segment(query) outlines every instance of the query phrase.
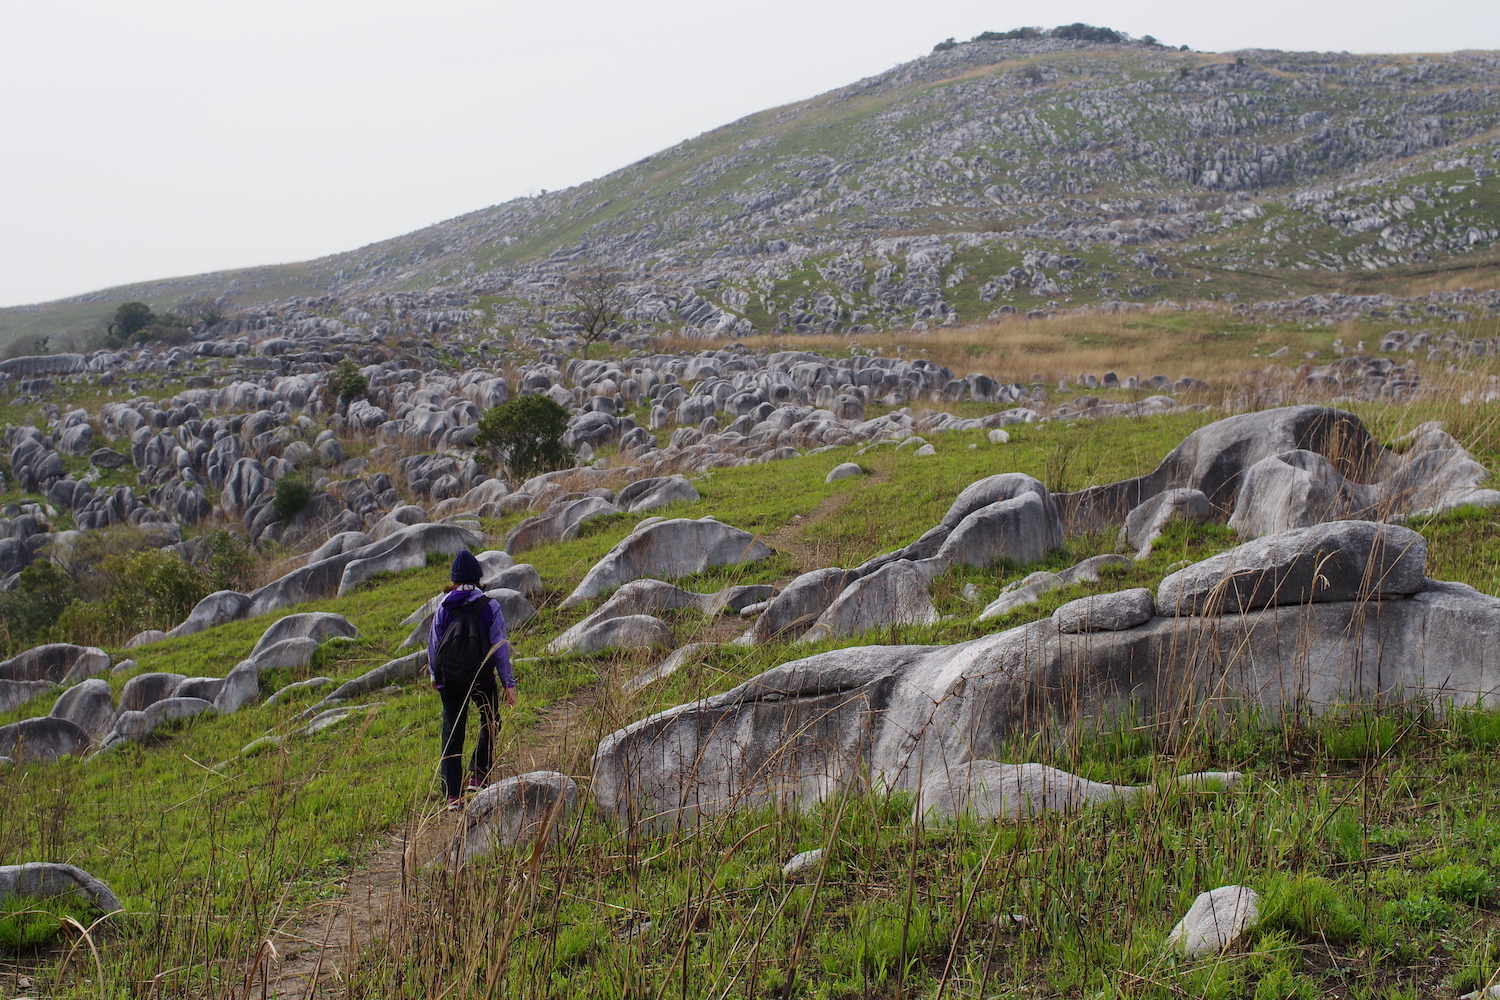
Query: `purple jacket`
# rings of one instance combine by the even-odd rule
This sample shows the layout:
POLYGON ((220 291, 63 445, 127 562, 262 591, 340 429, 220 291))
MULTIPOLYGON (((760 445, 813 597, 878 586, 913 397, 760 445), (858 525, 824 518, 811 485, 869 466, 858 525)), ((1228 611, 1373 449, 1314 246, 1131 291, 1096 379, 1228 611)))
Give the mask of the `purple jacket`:
POLYGON ((428 641, 429 675, 436 681, 434 670, 438 643, 453 619, 454 609, 469 601, 484 601, 486 605, 479 610, 480 622, 487 628, 492 647, 499 647, 487 661, 489 669, 498 668, 500 683, 506 688, 514 688, 514 683, 507 632, 502 611, 497 601, 486 597, 476 588, 459 588, 449 593, 442 601, 434 617, 428 641))

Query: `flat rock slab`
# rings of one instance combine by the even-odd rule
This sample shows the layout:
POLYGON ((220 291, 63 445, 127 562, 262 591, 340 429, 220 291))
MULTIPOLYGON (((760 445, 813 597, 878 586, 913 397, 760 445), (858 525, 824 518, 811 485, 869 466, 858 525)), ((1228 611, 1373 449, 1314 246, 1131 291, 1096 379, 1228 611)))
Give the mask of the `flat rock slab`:
POLYGON ((1166 947, 1190 959, 1224 951, 1236 944, 1244 934, 1255 926, 1260 917, 1260 898, 1254 890, 1245 886, 1234 885, 1221 887, 1199 894, 1186 914, 1168 934, 1166 947))
POLYGON ((1229 614, 1269 607, 1363 600, 1386 596, 1407 596, 1423 589, 1425 581, 1426 541, 1419 533, 1403 527, 1366 521, 1336 521, 1262 537, 1166 576, 1158 588, 1157 605, 1163 614, 1201 615, 1229 614))
POLYGON ((625 682, 622 686, 622 692, 628 696, 656 682, 671 676, 687 664, 701 659, 714 649, 718 647, 718 643, 691 643, 674 651, 662 662, 625 682))
POLYGON ((643 578, 668 579, 691 575, 713 567, 754 561, 768 557, 771 551, 752 534, 722 523, 710 517, 698 520, 682 519, 662 520, 640 526, 592 567, 561 607, 571 607, 634 580, 643 578))
MULTIPOLYGON (((1047 811, 1069 811, 1106 802, 1131 802, 1153 790, 1153 786, 1129 786, 1094 782, 1062 770, 1037 763, 1010 764, 989 760, 974 760, 926 777, 920 788, 914 812, 915 820, 952 820, 964 815, 979 819, 1022 819, 1047 811)), ((1230 787, 1240 778, 1236 772, 1203 772, 1180 776, 1176 783, 1189 790, 1230 787)))
POLYGON ((72 895, 87 899, 105 913, 112 913, 121 909, 120 901, 108 885, 84 870, 71 865, 46 862, 33 862, 17 865, 0 866, 0 903, 15 895, 41 899, 72 895))
POLYGON ((554 842, 561 834, 565 817, 578 804, 577 784, 566 775, 550 771, 536 771, 501 780, 482 790, 469 801, 464 811, 462 828, 446 857, 450 865, 460 864, 488 853, 496 846, 508 848, 530 844, 545 834, 548 843, 554 842))
POLYGON ((611 618, 598 622, 573 638, 567 652, 578 653, 590 653, 612 648, 631 649, 646 649, 669 648, 675 643, 670 628, 659 619, 652 616, 639 614, 611 618))

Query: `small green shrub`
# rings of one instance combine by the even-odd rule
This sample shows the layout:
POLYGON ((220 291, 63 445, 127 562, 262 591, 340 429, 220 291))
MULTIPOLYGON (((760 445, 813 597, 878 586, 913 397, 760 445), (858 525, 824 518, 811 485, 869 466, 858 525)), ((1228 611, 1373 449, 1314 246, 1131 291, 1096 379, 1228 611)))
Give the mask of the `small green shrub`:
POLYGON ((44 636, 65 608, 81 595, 78 584, 51 560, 39 559, 22 569, 16 588, 0 594, 0 650, 7 656, 36 644, 36 640, 44 636))
POLYGON ((518 397, 487 411, 479 421, 474 447, 487 453, 495 464, 506 468, 514 478, 523 479, 542 473, 566 467, 572 460, 572 452, 561 441, 568 428, 569 412, 547 396, 528 395, 518 397))
POLYGON ((207 564, 211 584, 215 590, 238 590, 248 586, 254 566, 254 559, 244 539, 234 532, 220 529, 213 532, 208 539, 209 554, 207 564))
POLYGON ((1428 876, 1428 881, 1439 896, 1446 900, 1477 905, 1494 889, 1494 882, 1489 873, 1477 865, 1458 863, 1436 868, 1428 876))
POLYGON ((1361 935, 1362 924, 1336 886, 1325 878, 1308 875, 1277 875, 1271 880, 1265 891, 1260 928, 1266 930, 1283 930, 1301 937, 1339 942, 1357 939, 1361 935))
POLYGON ((298 475, 286 475, 277 481, 272 505, 280 516, 281 521, 288 522, 304 509, 311 501, 313 494, 313 486, 305 477, 298 475))
POLYGON ((1428 928, 1446 926, 1452 922, 1456 914, 1453 908, 1436 896, 1419 890, 1413 890, 1405 898, 1391 901, 1383 909, 1383 915, 1387 921, 1417 928, 1428 928))
POLYGON ((102 645, 116 644, 145 629, 168 629, 182 621, 209 591, 210 580, 173 551, 150 549, 107 559, 91 574, 88 591, 62 611, 52 632, 57 640, 102 645))
POLYGON ((329 393, 336 399, 346 401, 366 396, 369 387, 368 379, 360 372, 359 368, 352 359, 344 358, 336 369, 330 373, 327 384, 329 393))

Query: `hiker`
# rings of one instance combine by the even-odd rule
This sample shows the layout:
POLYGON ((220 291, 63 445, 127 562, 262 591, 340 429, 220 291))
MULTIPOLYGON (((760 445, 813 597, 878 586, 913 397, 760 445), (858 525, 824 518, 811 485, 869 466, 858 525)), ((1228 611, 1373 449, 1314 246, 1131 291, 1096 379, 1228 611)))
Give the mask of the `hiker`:
POLYGON ((515 705, 516 696, 505 623, 500 604, 479 591, 482 569, 474 554, 462 549, 453 560, 447 592, 434 617, 428 643, 429 671, 434 688, 439 692, 443 706, 440 772, 450 811, 462 810, 465 791, 475 793, 487 784, 499 727, 497 677, 504 690, 507 705, 515 705), (464 733, 470 700, 479 708, 481 726, 465 790, 462 774, 464 733))

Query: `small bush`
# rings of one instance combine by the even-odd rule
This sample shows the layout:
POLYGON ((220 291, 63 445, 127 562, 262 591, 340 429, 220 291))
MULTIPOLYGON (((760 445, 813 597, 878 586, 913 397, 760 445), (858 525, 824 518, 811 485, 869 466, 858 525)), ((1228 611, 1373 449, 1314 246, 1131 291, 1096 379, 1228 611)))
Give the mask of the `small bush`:
POLYGON ((279 515, 282 522, 289 522, 310 503, 313 495, 313 486, 305 477, 298 475, 286 475, 277 481, 272 505, 279 515))
POLYGON ((1447 865, 1436 869, 1429 874, 1428 881, 1440 897, 1447 900, 1477 905, 1494 889, 1494 883, 1488 872, 1476 865, 1459 863, 1447 865))
POLYGON ((0 649, 6 657, 36 644, 57 620, 59 616, 80 594, 78 584, 51 560, 41 559, 33 562, 22 570, 16 587, 0 595, 0 649))
POLYGON ((546 396, 529 395, 518 397, 487 411, 479 421, 474 447, 489 454, 494 463, 507 469, 514 478, 522 479, 568 466, 574 456, 561 440, 568 429, 568 411, 546 396))
POLYGON ((1405 898, 1391 901, 1384 906, 1383 915, 1387 921, 1417 928, 1429 928, 1445 926, 1451 923, 1456 915, 1453 908, 1434 895, 1418 890, 1413 890, 1405 898))
POLYGON ((209 579, 176 553, 164 550, 150 549, 107 559, 91 575, 86 595, 75 600, 59 615, 52 635, 58 640, 99 645, 114 645, 145 629, 169 629, 180 623, 209 591, 209 579))
POLYGON ((1331 942, 1351 941, 1360 937, 1362 925, 1336 886, 1323 877, 1303 875, 1280 875, 1273 878, 1265 891, 1260 928, 1268 931, 1280 929, 1304 938, 1325 939, 1331 942))
POLYGON ((234 532, 221 529, 213 532, 208 539, 208 552, 207 566, 211 586, 216 590, 239 590, 249 585, 254 567, 254 560, 244 539, 234 532))
POLYGON ((328 380, 328 391, 335 399, 347 401, 363 397, 368 393, 369 386, 368 381, 351 358, 345 358, 340 363, 338 368, 330 373, 328 380))
POLYGON ((1122 41, 1124 36, 1118 31, 1105 27, 1098 27, 1079 22, 1068 25, 1058 26, 1051 31, 1051 36, 1058 39, 1077 40, 1110 43, 1117 43, 1122 41))

